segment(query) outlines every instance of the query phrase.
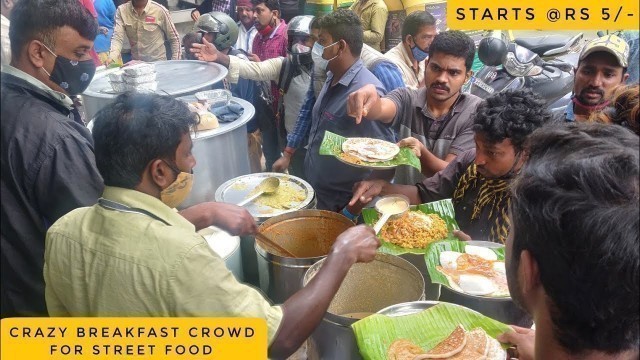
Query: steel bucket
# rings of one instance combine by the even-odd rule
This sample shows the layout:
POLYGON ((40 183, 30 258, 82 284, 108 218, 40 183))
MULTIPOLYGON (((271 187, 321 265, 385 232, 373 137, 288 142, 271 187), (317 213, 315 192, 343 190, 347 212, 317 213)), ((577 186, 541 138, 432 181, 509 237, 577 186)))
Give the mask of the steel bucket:
POLYGON ((198 233, 203 236, 211 249, 215 252, 224 260, 225 264, 240 283, 244 280, 242 264, 242 259, 240 249, 240 238, 237 236, 232 236, 223 230, 212 226, 201 230, 198 233))
MULTIPOLYGON (((309 360, 323 359, 338 360, 346 360, 361 359, 354 334, 351 325, 359 319, 342 316, 346 314, 363 313, 375 313, 384 308, 395 304, 424 299, 424 279, 418 270, 406 260, 393 255, 378 253, 374 261, 367 263, 359 263, 352 266, 331 303, 328 310, 320 324, 309 339, 307 353, 309 360)), ((305 285, 311 280, 323 264, 325 260, 321 260, 311 267, 305 275, 304 280, 305 285)))
MULTIPOLYGON (((245 198, 251 190, 261 182, 264 178, 274 176, 278 177, 282 181, 290 181, 296 184, 305 190, 307 197, 300 205, 298 209, 283 210, 275 212, 263 213, 260 208, 251 203, 244 206, 256 220, 259 225, 270 219, 280 215, 303 209, 311 209, 315 208, 316 202, 315 193, 312 187, 305 181, 297 177, 279 173, 269 173, 265 172, 240 176, 229 180, 219 186, 215 192, 215 201, 236 204, 245 198)), ((240 246, 244 277, 245 282, 256 287, 260 287, 257 253, 255 247, 255 236, 242 236, 240 246)))
POLYGON ((297 256, 297 258, 286 257, 274 249, 269 248, 259 242, 255 242, 255 250, 258 255, 257 261, 260 287, 274 303, 282 303, 302 287, 302 279, 309 268, 318 261, 326 257, 337 237, 343 232, 355 224, 341 214, 322 210, 301 210, 273 217, 259 226, 259 231, 297 256))

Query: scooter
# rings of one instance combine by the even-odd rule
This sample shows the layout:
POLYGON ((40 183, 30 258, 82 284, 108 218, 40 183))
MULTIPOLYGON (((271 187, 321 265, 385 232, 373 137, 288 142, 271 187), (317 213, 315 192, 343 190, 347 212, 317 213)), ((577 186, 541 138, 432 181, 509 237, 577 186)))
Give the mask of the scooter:
POLYGON ((497 92, 513 89, 530 88, 546 100, 548 108, 552 110, 564 107, 569 103, 573 87, 574 69, 577 65, 579 53, 584 45, 582 41, 583 33, 573 36, 557 35, 528 38, 518 38, 511 42, 501 31, 495 31, 489 36, 481 40, 478 49, 478 57, 484 65, 469 81, 468 92, 483 98, 487 97, 497 92))

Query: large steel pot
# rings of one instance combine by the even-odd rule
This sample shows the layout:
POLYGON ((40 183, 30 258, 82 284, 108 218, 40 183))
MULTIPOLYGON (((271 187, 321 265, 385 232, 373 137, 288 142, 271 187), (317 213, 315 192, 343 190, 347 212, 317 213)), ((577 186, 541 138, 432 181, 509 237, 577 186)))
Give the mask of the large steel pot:
MULTIPOLYGON (((255 109, 251 103, 239 98, 232 98, 231 102, 241 105, 244 109, 243 115, 235 121, 228 123, 221 123, 219 127, 213 130, 199 131, 192 135, 193 147, 192 152, 197 162, 194 172, 194 185, 187 199, 182 203, 182 207, 188 207, 203 202, 214 201, 217 188, 230 179, 250 173, 246 124, 252 119, 255 113, 255 109)), ((189 101, 191 97, 182 97, 178 99, 189 101)))
POLYGON ((424 278, 425 282, 425 299, 428 300, 434 300, 434 301, 439 299, 441 286, 440 284, 432 282, 429 276, 427 268, 424 254, 418 254, 407 253, 399 256, 408 261, 418 269, 424 278))
POLYGON ((257 259, 260 287, 274 303, 282 303, 302 287, 302 281, 306 272, 313 264, 326 257, 337 237, 348 228, 355 226, 353 222, 341 214, 322 210, 301 210, 277 216, 266 221, 259 226, 259 231, 298 257, 294 258, 286 257, 276 250, 266 247, 260 243, 255 242, 255 250, 258 255, 257 259))
POLYGON ((211 249, 223 259, 227 267, 239 282, 242 282, 244 277, 243 274, 242 261, 240 249, 240 238, 237 236, 232 236, 221 229, 212 226, 201 230, 198 233, 204 237, 211 249))
MULTIPOLYGON (((406 260, 393 255, 378 253, 374 261, 367 263, 359 263, 352 266, 331 303, 328 310, 320 324, 309 339, 307 354, 309 359, 352 360, 361 359, 354 334, 351 325, 359 319, 342 315, 364 313, 375 313, 382 309, 391 305, 411 301, 422 300, 424 296, 424 279, 418 270, 406 260)), ((311 267, 305 275, 303 285, 307 284, 325 263, 323 259, 311 267)))
MULTIPOLYGON (((310 184, 300 178, 280 173, 256 173, 237 177, 229 180, 219 186, 215 192, 215 201, 236 204, 245 198, 253 188, 255 188, 264 178, 272 176, 278 177, 281 182, 287 181, 291 181, 304 190, 306 194, 306 199, 297 207, 289 210, 267 211, 254 203, 251 203, 244 206, 256 220, 259 225, 271 218, 285 213, 302 209, 311 209, 315 208, 316 202, 315 193, 310 184)), ((258 269, 257 254, 255 248, 255 236, 242 236, 240 245, 242 256, 244 278, 245 282, 260 288, 258 269)))
MULTIPOLYGON (((528 328, 533 324, 533 320, 529 314, 514 303, 511 297, 500 297, 502 298, 469 295, 455 290, 447 286, 442 285, 439 301, 452 303, 461 305, 501 322, 528 328)), ((490 247, 503 246, 495 243, 483 241, 471 241, 467 243, 471 245, 490 247)))
MULTIPOLYGON (((228 70, 219 64, 200 61, 174 60, 161 61, 154 62, 156 74, 157 88, 155 92, 162 95, 179 96, 191 94, 204 89, 220 81, 226 77, 228 70)), ((92 119, 99 110, 113 102, 119 93, 114 92, 109 83, 107 75, 114 71, 109 69, 96 74, 91 83, 82 95, 84 108, 87 119, 92 119)))
MULTIPOLYGON (((251 103, 239 98, 232 98, 231 102, 243 106, 244 112, 242 116, 233 122, 220 124, 217 129, 196 132, 191 135, 193 146, 192 152, 197 162, 194 172, 194 185, 189 195, 178 208, 183 209, 203 202, 214 201, 216 189, 226 181, 232 178, 250 173, 248 153, 247 130, 246 124, 255 115, 255 109, 251 103)), ((195 97, 181 97, 180 100, 187 101, 196 101, 195 97)), ((93 127, 93 118, 86 127, 91 131, 93 127)))

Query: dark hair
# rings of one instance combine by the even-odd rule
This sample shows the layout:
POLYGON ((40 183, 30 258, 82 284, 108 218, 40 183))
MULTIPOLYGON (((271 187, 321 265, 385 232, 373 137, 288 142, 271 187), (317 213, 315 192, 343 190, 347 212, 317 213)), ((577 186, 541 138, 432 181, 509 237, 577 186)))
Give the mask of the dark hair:
POLYGON ((88 10, 77 0, 21 0, 16 3, 10 15, 11 24, 9 32, 12 53, 12 57, 19 57, 23 47, 33 40, 42 41, 51 51, 55 50, 57 30, 65 26, 69 26, 78 32, 83 38, 93 41, 98 33, 98 23, 88 10))
POLYGON ((189 110, 186 104, 169 96, 130 92, 118 96, 113 103, 100 110, 96 116, 92 133, 95 145, 96 165, 104 180, 105 185, 127 188, 132 188, 140 183, 142 174, 146 166, 154 159, 163 158, 175 160, 175 153, 183 135, 188 133, 198 122, 197 116, 189 110))
POLYGON ((273 11, 274 10, 281 11, 280 7, 280 3, 279 0, 251 0, 251 2, 254 7, 260 4, 264 4, 267 8, 273 11))
POLYGON ((435 26, 436 20, 433 15, 426 11, 417 11, 410 14, 405 18, 402 29, 402 41, 405 41, 407 36, 410 35, 415 36, 423 26, 435 26))
POLYGON ((430 55, 432 55, 438 52, 456 57, 464 58, 467 71, 471 70, 475 55, 476 49, 475 43, 468 35, 461 31, 455 30, 450 30, 437 34, 434 38, 429 48, 430 55))
POLYGON ((363 31, 360 19, 353 11, 345 9, 340 9, 336 11, 325 15, 320 22, 320 27, 328 32, 332 37, 334 41, 343 40, 347 43, 353 56, 360 56, 363 45, 363 31))
POLYGON ((522 150, 528 136, 535 130, 541 127, 552 119, 553 115, 546 107, 545 101, 538 95, 534 93, 529 89, 522 89, 518 90, 509 90, 497 93, 485 99, 478 107, 474 116, 473 131, 482 133, 490 143, 497 143, 509 138, 517 152, 522 150))
POLYGON ((198 35, 194 32, 189 32, 183 37, 182 42, 184 48, 185 54, 185 58, 189 60, 197 60, 197 58, 194 54, 190 52, 190 48, 191 48, 193 43, 198 43, 198 35))
POLYGON ((538 130, 530 137, 527 148, 529 158, 512 185, 512 228, 513 247, 508 272, 517 269, 522 250, 528 250, 537 263, 541 282, 546 292, 555 338, 569 352, 578 355, 587 351, 600 351, 613 354, 629 350, 637 350, 640 342, 639 327, 640 316, 638 311, 640 270, 639 244, 639 138, 623 127, 600 124, 557 124, 538 130))

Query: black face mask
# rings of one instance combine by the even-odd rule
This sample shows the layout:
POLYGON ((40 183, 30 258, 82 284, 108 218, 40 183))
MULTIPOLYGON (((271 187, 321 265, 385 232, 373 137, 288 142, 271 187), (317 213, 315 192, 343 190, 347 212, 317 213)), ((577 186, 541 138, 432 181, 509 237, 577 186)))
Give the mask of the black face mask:
POLYGON ((53 70, 50 74, 43 68, 42 68, 49 77, 50 80, 58 85, 66 92, 72 96, 80 94, 86 90, 95 74, 96 67, 92 59, 83 61, 75 61, 56 54, 47 47, 45 46, 46 49, 53 54, 56 58, 53 70))

